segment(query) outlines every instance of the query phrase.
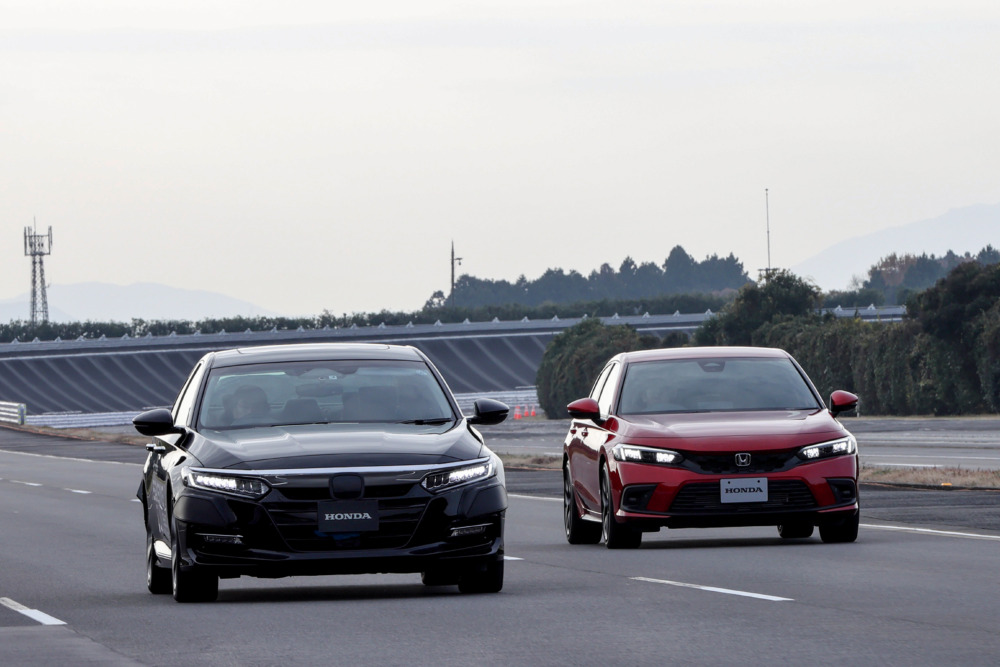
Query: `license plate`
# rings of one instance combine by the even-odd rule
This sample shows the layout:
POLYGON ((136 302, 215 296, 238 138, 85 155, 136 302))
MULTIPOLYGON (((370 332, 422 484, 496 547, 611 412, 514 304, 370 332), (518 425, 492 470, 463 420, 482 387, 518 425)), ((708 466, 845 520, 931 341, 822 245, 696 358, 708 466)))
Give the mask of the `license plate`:
POLYGON ((320 532, 331 533, 350 533, 378 531, 379 525, 378 500, 360 500, 358 501, 327 501, 318 503, 318 528, 320 532))
POLYGON ((766 502, 768 498, 767 478, 733 478, 729 479, 722 479, 720 485, 721 503, 728 503, 766 502))

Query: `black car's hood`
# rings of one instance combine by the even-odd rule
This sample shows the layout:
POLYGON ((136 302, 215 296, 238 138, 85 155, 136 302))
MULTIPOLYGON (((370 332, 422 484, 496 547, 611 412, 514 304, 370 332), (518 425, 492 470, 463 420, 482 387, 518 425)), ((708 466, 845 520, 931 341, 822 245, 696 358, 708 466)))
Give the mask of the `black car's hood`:
POLYGON ((204 431, 192 444, 189 451, 204 467, 244 469, 249 470, 372 466, 385 465, 433 465, 477 458, 483 450, 481 442, 473 435, 463 421, 451 427, 373 424, 333 424, 285 426, 222 431, 204 431))

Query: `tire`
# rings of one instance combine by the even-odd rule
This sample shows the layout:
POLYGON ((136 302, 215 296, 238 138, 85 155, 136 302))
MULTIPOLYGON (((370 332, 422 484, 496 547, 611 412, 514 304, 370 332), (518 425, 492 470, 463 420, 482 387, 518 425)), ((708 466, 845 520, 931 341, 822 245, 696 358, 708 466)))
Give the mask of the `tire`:
POLYGON ((150 593, 157 595, 171 593, 172 589, 171 573, 171 569, 160 566, 153 547, 153 538, 151 532, 147 526, 146 549, 146 567, 147 587, 150 593))
POLYGON ((501 557, 496 560, 486 562, 481 568, 468 571, 461 578, 459 582, 459 592, 468 594, 485 593, 497 593, 503 588, 504 570, 504 561, 501 557))
POLYGON ((860 511, 855 511, 851 516, 837 523, 825 524, 820 524, 819 529, 821 539, 825 543, 850 543, 856 541, 858 533, 860 515, 860 511))
POLYGON ((569 544, 597 544, 601 541, 602 532, 600 524, 582 519, 578 514, 576 504, 576 496, 569 474, 568 467, 564 467, 563 471, 564 487, 564 525, 566 538, 569 544))
POLYGON ((602 539, 608 549, 635 549, 641 545, 642 532, 630 526, 618 523, 614 515, 613 504, 611 496, 610 478, 607 469, 602 466, 600 486, 602 517, 602 539))
POLYGON ((185 568, 181 566, 181 558, 176 521, 171 521, 171 577, 173 598, 178 602, 205 602, 217 600, 220 580, 217 575, 201 572, 196 566, 192 565, 185 568))
POLYGON ((426 586, 446 586, 459 584, 460 576, 452 572, 437 569, 425 571, 421 573, 421 581, 426 586))
POLYGON ((789 523, 787 524, 781 524, 777 526, 779 536, 784 539, 800 539, 812 537, 814 530, 814 525, 806 523, 789 523))

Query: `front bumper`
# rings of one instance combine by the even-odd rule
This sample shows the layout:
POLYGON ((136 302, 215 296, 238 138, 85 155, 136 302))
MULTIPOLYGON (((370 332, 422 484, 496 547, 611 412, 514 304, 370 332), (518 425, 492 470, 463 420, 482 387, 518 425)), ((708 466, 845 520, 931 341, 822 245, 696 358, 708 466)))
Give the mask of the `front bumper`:
POLYGON ((183 568, 194 566, 226 578, 244 575, 269 578, 286 576, 399 572, 421 572, 433 569, 464 570, 480 566, 485 561, 502 559, 504 551, 504 520, 507 501, 505 487, 496 479, 433 495, 414 484, 398 497, 377 498, 382 519, 378 530, 367 533, 325 533, 318 531, 318 500, 303 498, 302 492, 275 488, 260 501, 250 501, 186 488, 173 509, 183 568))
POLYGON ((618 520, 651 530, 666 526, 671 528, 775 525, 796 522, 818 524, 841 522, 845 515, 859 511, 857 483, 858 464, 856 455, 836 458, 801 464, 785 471, 742 475, 707 475, 676 467, 617 462, 611 470, 612 489, 618 520), (735 478, 767 478, 769 496, 767 502, 723 503, 720 497, 721 480, 735 478))

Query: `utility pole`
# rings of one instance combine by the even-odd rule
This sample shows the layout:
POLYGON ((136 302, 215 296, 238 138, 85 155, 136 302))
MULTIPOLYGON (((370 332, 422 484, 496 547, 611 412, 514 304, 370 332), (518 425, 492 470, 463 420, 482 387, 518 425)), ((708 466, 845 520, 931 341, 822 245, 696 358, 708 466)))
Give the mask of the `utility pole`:
POLYGON ((32 328, 48 321, 48 309, 43 257, 51 253, 52 241, 52 229, 50 225, 47 235, 37 233, 37 224, 34 220, 34 227, 24 227, 24 255, 32 257, 32 276, 31 309, 30 323, 32 328))
POLYGON ((769 281, 773 274, 774 270, 771 265, 770 231, 769 220, 769 206, 768 189, 765 187, 765 204, 766 226, 767 254, 767 267, 760 271, 762 279, 765 283, 769 281))
POLYGON ((454 308, 455 302, 455 298, 454 294, 455 288, 455 272, 456 264, 461 265, 462 258, 457 258, 455 255, 454 242, 452 239, 451 246, 451 288, 449 298, 450 306, 454 308))

